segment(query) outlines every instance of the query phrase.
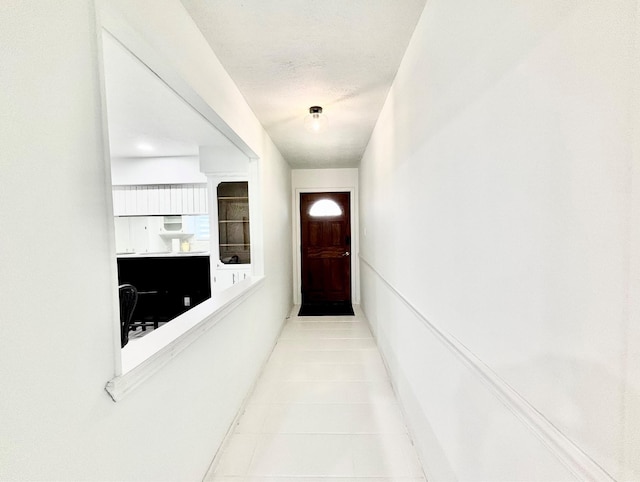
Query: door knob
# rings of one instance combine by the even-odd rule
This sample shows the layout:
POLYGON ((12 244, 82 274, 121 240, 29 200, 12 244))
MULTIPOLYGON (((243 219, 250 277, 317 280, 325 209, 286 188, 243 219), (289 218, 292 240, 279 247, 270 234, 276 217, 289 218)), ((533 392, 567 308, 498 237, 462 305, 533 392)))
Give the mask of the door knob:
POLYGON ((350 254, 349 251, 347 251, 341 255, 343 256, 342 257, 350 256, 348 255, 350 254))

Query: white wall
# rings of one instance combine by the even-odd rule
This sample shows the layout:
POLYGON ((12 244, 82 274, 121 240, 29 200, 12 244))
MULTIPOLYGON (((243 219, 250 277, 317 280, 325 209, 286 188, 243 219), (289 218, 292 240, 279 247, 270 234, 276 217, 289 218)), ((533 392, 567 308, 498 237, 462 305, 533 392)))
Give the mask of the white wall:
POLYGON ((50 4, 29 0, 1 3, 0 14, 2 115, 0 119, 0 214, 4 224, 0 232, 0 307, 0 480, 200 480, 262 363, 270 350, 291 305, 291 243, 285 233, 291 232, 290 171, 178 1, 108 1, 112 14, 123 18, 179 71, 261 158, 266 282, 251 298, 121 401, 115 404, 104 390, 105 383, 115 375, 114 325, 117 321, 117 301, 110 207, 108 171, 104 163, 95 17, 91 3, 64 0, 50 4), (42 219, 48 219, 46 251, 42 244, 42 219), (73 247, 67 242, 70 231, 77 236, 73 247))
POLYGON ((343 188, 355 188, 358 184, 358 168, 332 168, 330 169, 295 169, 291 171, 292 185, 293 189, 320 189, 343 188))
POLYGON ((357 254, 359 250, 358 168, 331 168, 329 169, 295 169, 291 171, 292 191, 293 229, 293 276, 294 284, 293 289, 294 303, 298 304, 302 303, 301 286, 301 270, 300 249, 301 245, 300 222, 300 194, 304 192, 351 192, 351 216, 352 246, 351 252, 352 294, 352 302, 356 304, 360 303, 360 293, 359 264, 357 254))
POLYGON ((416 30, 360 166, 361 215, 362 305, 373 326, 416 437, 428 476, 433 480, 564 480, 571 477, 563 464, 573 454, 580 459, 571 470, 598 470, 593 461, 618 479, 640 479, 639 404, 638 331, 631 322, 638 319, 637 280, 640 275, 636 254, 630 266, 630 231, 637 251, 638 210, 630 211, 639 187, 630 182, 634 161, 631 138, 637 105, 633 89, 639 55, 634 43, 638 17, 636 1, 517 0, 484 2, 469 0, 429 0, 416 30), (536 419, 536 410, 560 432, 536 419), (566 448, 551 445, 555 436, 566 448))
POLYGON ((207 183, 206 175, 200 171, 199 156, 184 156, 182 157, 138 158, 116 158, 111 161, 111 176, 113 185, 134 185, 157 184, 182 184, 207 183))
POLYGON ((629 479, 640 478, 640 458, 639 454, 640 440, 640 275, 640 250, 636 247, 640 246, 640 88, 640 71, 638 67, 640 55, 640 29, 638 25, 640 17, 640 1, 637 1, 636 13, 635 48, 633 60, 635 67, 634 84, 636 88, 633 106, 633 117, 634 155, 632 168, 630 173, 631 183, 631 204, 628 246, 629 260, 629 282, 628 291, 629 313, 625 335, 627 341, 625 359, 626 377, 624 395, 624 433, 622 439, 623 463, 625 477, 629 479))

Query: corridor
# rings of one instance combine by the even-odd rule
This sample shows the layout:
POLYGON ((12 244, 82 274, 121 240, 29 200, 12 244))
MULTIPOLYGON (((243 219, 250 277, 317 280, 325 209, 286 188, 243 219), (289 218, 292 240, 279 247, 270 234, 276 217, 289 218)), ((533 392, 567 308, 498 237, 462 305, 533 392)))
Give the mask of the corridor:
POLYGON ((295 307, 259 380, 227 442, 222 447, 205 480, 215 482, 319 482, 325 480, 337 481, 382 482, 393 481, 416 482, 425 480, 382 360, 365 319, 356 306, 356 316, 334 317, 298 317, 295 307))

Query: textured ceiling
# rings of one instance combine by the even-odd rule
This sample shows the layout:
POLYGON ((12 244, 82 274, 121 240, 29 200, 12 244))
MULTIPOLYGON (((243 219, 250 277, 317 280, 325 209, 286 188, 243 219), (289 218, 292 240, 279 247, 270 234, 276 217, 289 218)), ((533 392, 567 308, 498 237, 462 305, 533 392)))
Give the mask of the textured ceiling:
POLYGON ((353 167, 358 165, 419 17, 425 5, 425 0, 181 0, 216 54, 287 161, 295 168, 353 167), (317 134, 304 129, 304 118, 310 106, 321 105, 328 119, 327 127, 317 134))

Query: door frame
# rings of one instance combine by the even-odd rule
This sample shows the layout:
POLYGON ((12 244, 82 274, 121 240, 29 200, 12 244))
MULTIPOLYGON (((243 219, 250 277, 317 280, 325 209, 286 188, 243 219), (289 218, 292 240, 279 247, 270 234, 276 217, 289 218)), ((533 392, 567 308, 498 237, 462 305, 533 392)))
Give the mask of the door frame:
POLYGON ((306 193, 341 192, 348 192, 350 197, 351 254, 350 258, 351 268, 351 292, 352 304, 360 304, 359 277, 358 263, 359 243, 359 223, 357 205, 357 194, 356 187, 352 186, 350 187, 311 187, 295 188, 294 192, 293 207, 294 211, 293 222, 294 249, 293 256, 293 271, 294 305, 300 305, 302 301, 301 280, 302 282, 301 263, 301 231, 300 208, 300 193, 306 193))

